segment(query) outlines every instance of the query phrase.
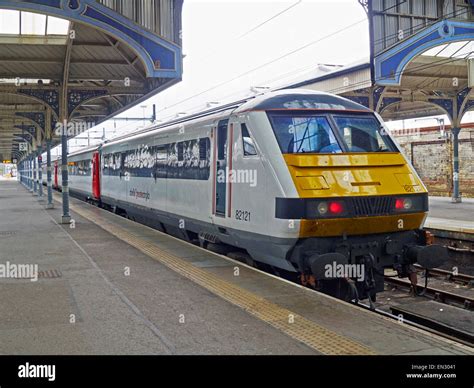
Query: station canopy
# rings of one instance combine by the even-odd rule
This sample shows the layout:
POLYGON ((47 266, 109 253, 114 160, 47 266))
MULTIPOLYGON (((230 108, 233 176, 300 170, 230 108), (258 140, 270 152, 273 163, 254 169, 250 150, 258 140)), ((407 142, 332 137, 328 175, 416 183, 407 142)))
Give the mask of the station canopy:
MULTIPOLYGON (((48 12, 31 12, 18 9, 0 9, 0 161, 20 159, 27 154, 21 150, 27 142, 29 154, 51 134, 52 147, 60 142, 59 136, 51 132, 62 117, 73 123, 87 123, 90 128, 126 110, 177 82, 181 79, 181 44, 180 31, 182 2, 150 0, 146 6, 162 7, 164 3, 167 9, 137 9, 135 20, 103 5, 108 2, 87 0, 80 2, 70 2, 70 7, 77 6, 85 9, 69 9, 63 18, 48 12), (154 25, 144 26, 146 20, 152 20, 154 25), (92 10, 96 13, 90 13, 98 20, 94 20, 86 13, 92 10), (94 21, 88 23, 77 18, 94 21)), ((36 1, 10 2, 17 8, 28 3, 40 3, 36 1)), ((123 10, 131 4, 122 2, 116 6, 123 10)))

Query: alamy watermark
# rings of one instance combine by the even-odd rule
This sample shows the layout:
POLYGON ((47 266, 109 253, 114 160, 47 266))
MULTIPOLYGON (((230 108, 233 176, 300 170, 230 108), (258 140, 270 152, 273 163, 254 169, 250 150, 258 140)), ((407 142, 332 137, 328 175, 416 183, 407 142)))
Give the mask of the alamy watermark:
POLYGON ((257 170, 247 169, 229 169, 227 166, 226 169, 222 169, 218 171, 217 176, 217 182, 220 183, 246 184, 247 184, 251 187, 257 187, 257 170))
POLYGON ((28 362, 18 367, 18 377, 22 379, 46 379, 50 382, 54 382, 56 378, 56 365, 37 365, 31 364, 28 362))
POLYGON ((91 129, 96 126, 96 122, 88 122, 84 121, 78 122, 74 122, 65 120, 62 122, 57 122, 54 131, 56 136, 60 136, 64 135, 70 137, 75 137, 91 129))
POLYGON ((17 264, 11 263, 7 261, 5 264, 0 264, 0 278, 9 279, 28 279, 34 282, 38 281, 38 264, 17 264))
POLYGON ((340 278, 349 278, 356 279, 360 282, 364 281, 365 277, 365 269, 364 264, 340 264, 333 262, 325 265, 325 277, 329 279, 340 278))

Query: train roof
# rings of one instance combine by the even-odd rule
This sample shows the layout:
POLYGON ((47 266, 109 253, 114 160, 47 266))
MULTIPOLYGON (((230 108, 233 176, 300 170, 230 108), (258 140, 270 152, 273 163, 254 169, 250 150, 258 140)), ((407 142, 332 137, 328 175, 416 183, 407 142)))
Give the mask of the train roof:
POLYGON ((165 129, 201 118, 210 117, 221 114, 240 113, 250 111, 294 110, 333 110, 355 112, 370 112, 372 111, 364 106, 342 97, 328 93, 305 89, 284 89, 282 90, 268 92, 210 109, 199 112, 163 123, 132 133, 117 137, 106 141, 100 145, 95 146, 70 154, 70 156, 79 155, 99 148, 102 146, 110 145, 134 138, 138 138, 165 129))
POLYGON ((364 106, 342 97, 328 93, 305 89, 286 89, 278 91, 272 92, 256 97, 241 105, 235 112, 260 110, 261 111, 284 110, 299 110, 303 109, 312 110, 327 110, 371 112, 372 111, 364 106))
POLYGON ((87 153, 94 152, 98 150, 104 143, 100 143, 100 144, 95 145, 79 150, 72 153, 68 154, 68 158, 80 155, 87 153))

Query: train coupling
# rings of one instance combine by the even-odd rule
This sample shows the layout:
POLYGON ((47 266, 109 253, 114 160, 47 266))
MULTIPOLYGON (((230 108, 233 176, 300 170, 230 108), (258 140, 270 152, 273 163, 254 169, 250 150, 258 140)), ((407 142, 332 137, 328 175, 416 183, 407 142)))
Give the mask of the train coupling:
POLYGON ((375 294, 383 289, 383 282, 381 282, 377 274, 375 257, 369 253, 359 257, 356 263, 350 263, 348 256, 334 252, 323 254, 315 254, 310 257, 308 261, 312 274, 317 282, 323 281, 322 291, 346 300, 358 299, 364 299, 375 294), (345 280, 350 287, 343 296, 342 294, 339 286, 332 281, 345 280), (332 287, 338 289, 337 293, 332 287))
POLYGON ((417 262, 421 267, 428 269, 436 268, 440 266, 445 263, 448 258, 448 252, 447 248, 440 245, 433 244, 435 245, 417 246, 413 246, 408 248, 406 252, 406 257, 413 263, 417 262))

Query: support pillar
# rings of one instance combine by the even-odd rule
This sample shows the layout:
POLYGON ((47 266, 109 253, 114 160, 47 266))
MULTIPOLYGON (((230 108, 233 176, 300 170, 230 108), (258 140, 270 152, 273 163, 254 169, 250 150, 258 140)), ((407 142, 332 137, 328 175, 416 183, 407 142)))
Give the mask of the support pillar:
POLYGON ((39 201, 40 201, 44 200, 43 187, 43 183, 42 164, 42 147, 40 144, 38 147, 38 155, 37 159, 38 169, 38 193, 39 201))
POLYGON ((452 176, 453 184, 453 188, 452 203, 462 203, 462 198, 460 193, 459 180, 459 139, 460 127, 452 127, 453 141, 453 178, 452 176))
POLYGON ((20 183, 23 185, 24 184, 23 179, 23 173, 24 173, 23 168, 23 164, 22 160, 19 164, 19 169, 20 179, 20 183))
POLYGON ((30 155, 29 160, 29 166, 30 174, 29 172, 30 180, 30 185, 29 183, 30 192, 33 192, 34 191, 34 187, 33 183, 34 179, 33 172, 34 172, 33 167, 33 155, 30 155))
POLYGON ((53 191, 52 185, 53 187, 52 178, 51 153, 51 140, 47 140, 46 142, 47 164, 47 193, 48 201, 46 207, 48 209, 52 209, 54 208, 53 199, 53 191))
POLYGON ((37 195, 38 191, 38 184, 37 180, 38 176, 37 165, 37 158, 36 151, 33 156, 33 194, 36 195, 37 195))

